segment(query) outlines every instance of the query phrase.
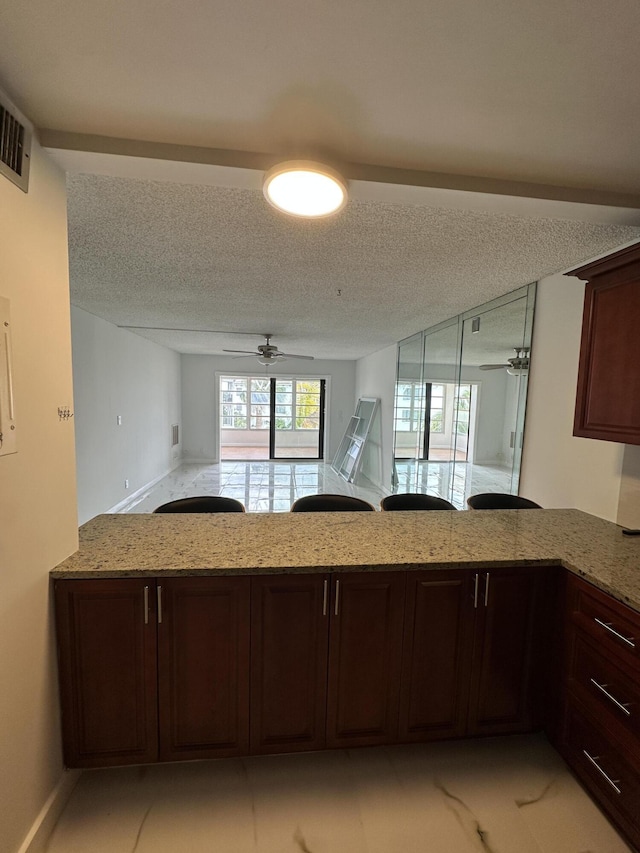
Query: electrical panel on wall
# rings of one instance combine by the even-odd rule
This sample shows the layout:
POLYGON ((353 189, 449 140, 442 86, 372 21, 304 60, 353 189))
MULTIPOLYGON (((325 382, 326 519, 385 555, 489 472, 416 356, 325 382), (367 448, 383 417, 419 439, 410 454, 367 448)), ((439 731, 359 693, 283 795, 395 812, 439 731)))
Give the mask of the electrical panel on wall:
POLYGON ((9 300, 0 296, 0 456, 17 452, 17 432, 14 407, 11 342, 11 327, 9 307, 9 300))

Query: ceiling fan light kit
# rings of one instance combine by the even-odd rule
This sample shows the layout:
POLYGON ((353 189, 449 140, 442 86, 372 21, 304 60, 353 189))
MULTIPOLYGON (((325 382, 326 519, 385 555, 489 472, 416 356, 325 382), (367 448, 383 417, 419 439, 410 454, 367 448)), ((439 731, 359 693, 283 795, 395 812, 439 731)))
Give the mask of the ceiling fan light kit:
POLYGON ((265 173, 263 184, 263 192, 266 199, 272 206, 290 215, 305 218, 319 218, 335 214, 347 203, 347 188, 346 183, 339 173, 327 166, 312 161, 298 160, 284 162, 273 167, 265 173))
POLYGON ((514 347, 516 356, 507 360, 507 363, 501 364, 487 364, 479 365, 479 370, 486 370, 505 369, 509 375, 516 376, 526 375, 529 370, 530 361, 529 357, 530 347, 514 347))
POLYGON ((239 357, 248 356, 256 357, 259 363, 267 367, 290 358, 310 360, 314 360, 313 356, 285 353, 279 350, 278 347, 270 343, 272 335, 265 333, 266 343, 257 346, 257 351, 247 351, 223 349, 222 352, 240 354, 239 357))

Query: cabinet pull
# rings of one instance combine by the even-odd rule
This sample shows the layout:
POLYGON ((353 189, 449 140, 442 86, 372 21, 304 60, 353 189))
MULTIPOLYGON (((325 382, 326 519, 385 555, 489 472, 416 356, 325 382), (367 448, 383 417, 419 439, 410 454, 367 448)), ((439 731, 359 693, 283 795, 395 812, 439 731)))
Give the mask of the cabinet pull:
POLYGON ((340 581, 336 579, 336 588, 335 605, 334 612, 335 616, 338 616, 339 610, 339 599, 340 585, 340 581))
POLYGON ((479 573, 475 573, 474 580, 474 608, 477 608, 478 604, 479 577, 479 573))
POLYGON ((593 677, 589 681, 600 691, 618 708, 628 716, 630 716, 631 712, 628 707, 629 703, 621 703, 605 688, 609 685, 598 683, 593 677))
POLYGON ((158 624, 162 624, 162 586, 158 585, 157 588, 157 606, 158 620, 158 624))
POLYGON ((485 578, 485 585, 484 606, 486 607, 488 606, 489 588, 490 577, 490 573, 488 572, 487 571, 485 578))
POLYGON ((149 620, 149 587, 145 585, 143 590, 144 600, 144 624, 147 625, 149 620))
POLYGON ((602 768, 598 765, 599 756, 592 757, 585 749, 583 753, 586 757, 608 783, 615 791, 617 794, 621 794, 621 790, 618 786, 621 780, 612 780, 602 768))
POLYGON ((328 581, 329 580, 325 579, 323 585, 323 604, 322 615, 325 616, 327 615, 327 610, 328 588, 328 581))
POLYGON ((613 628, 612 623, 607 623, 603 621, 596 617, 594 617, 594 621, 617 638, 621 640, 632 648, 636 648, 635 647, 634 637, 627 638, 621 634, 613 628))

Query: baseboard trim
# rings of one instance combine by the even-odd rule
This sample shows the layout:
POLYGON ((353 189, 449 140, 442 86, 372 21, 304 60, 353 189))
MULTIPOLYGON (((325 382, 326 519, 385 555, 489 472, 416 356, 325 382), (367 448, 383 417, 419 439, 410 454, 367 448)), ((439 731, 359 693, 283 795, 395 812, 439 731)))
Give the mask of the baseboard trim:
POLYGON ((170 468, 147 483, 110 508, 104 511, 107 514, 115 514, 120 512, 124 509, 139 496, 144 492, 156 484, 186 461, 180 458, 170 468))
POLYGON ((49 839, 61 814, 83 771, 75 769, 65 771, 49 796, 33 824, 17 853, 45 853, 49 839))

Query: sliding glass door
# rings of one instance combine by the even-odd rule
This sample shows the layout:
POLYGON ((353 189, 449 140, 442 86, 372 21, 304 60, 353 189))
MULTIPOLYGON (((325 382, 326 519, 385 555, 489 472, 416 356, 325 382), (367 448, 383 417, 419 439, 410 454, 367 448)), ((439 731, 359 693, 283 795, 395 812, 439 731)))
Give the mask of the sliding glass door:
POLYGON ((271 376, 270 459, 322 459, 324 454, 325 379, 299 378, 283 379, 271 376))

